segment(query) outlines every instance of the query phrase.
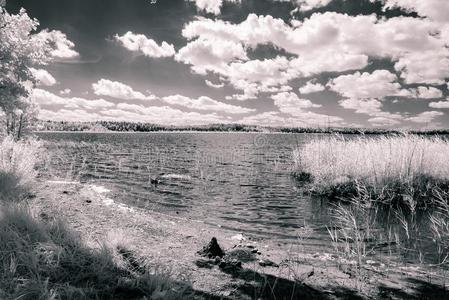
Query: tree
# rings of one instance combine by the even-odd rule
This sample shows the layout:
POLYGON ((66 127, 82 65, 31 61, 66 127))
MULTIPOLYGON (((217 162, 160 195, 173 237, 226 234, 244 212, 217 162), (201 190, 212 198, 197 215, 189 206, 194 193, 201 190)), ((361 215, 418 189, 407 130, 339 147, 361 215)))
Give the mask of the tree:
POLYGON ((33 66, 44 65, 50 62, 53 58, 53 54, 61 44, 55 39, 63 37, 63 42, 74 44, 65 39, 65 35, 58 31, 50 31, 46 30, 39 32, 36 31, 39 24, 38 20, 30 18, 23 7, 16 15, 8 13, 4 7, 6 1, 0 0, 0 114, 4 120, 6 127, 6 133, 14 136, 19 139, 25 126, 36 114, 37 106, 33 104, 29 96, 31 91, 35 84, 35 79, 31 73, 29 68, 33 66))

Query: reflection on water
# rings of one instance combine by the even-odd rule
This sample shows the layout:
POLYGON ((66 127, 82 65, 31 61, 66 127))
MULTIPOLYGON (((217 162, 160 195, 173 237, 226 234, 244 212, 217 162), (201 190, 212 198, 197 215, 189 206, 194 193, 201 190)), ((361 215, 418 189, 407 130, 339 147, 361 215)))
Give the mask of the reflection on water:
POLYGON ((40 137, 47 141, 46 146, 50 149, 46 175, 55 176, 76 176, 82 181, 95 181, 113 190, 115 199, 131 205, 202 220, 243 231, 275 236, 281 238, 297 238, 297 230, 305 225, 310 226, 316 231, 312 238, 319 240, 321 235, 327 236, 327 206, 320 201, 312 200, 301 193, 291 175, 292 159, 292 151, 309 139, 312 135, 290 134, 216 133, 38 133, 40 137))

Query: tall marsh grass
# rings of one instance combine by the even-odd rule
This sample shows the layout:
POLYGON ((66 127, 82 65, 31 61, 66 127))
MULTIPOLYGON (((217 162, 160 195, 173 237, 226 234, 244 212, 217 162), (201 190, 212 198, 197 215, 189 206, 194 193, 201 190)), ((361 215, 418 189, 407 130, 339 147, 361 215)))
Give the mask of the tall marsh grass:
POLYGON ((33 139, 19 141, 15 141, 11 136, 6 136, 0 144, 0 200, 4 200, 8 198, 19 198, 23 193, 28 191, 31 188, 37 173, 35 166, 39 158, 40 150, 40 142, 33 139))
POLYGON ((341 136, 327 137, 311 141, 294 152, 295 177, 312 193, 343 201, 331 202, 331 225, 328 230, 336 250, 356 260, 360 269, 367 257, 383 255, 390 258, 419 263, 429 262, 447 266, 449 258, 449 141, 439 137, 428 137, 412 135, 386 136, 347 138, 341 136))
POLYGON ((439 137, 427 137, 411 135, 397 136, 346 138, 339 136, 314 140, 294 151, 294 159, 297 178, 303 181, 308 181, 311 190, 320 194, 340 197, 357 195, 359 185, 367 188, 369 193, 381 200, 402 200, 406 202, 417 199, 421 200, 430 196, 434 187, 449 187, 449 141, 439 137))

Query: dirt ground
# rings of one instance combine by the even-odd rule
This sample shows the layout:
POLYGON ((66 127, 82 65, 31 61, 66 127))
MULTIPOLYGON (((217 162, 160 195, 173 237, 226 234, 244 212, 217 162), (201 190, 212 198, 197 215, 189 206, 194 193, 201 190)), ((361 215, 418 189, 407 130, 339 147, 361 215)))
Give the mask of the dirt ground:
POLYGON ((445 279, 420 268, 403 268, 371 263, 359 270, 354 263, 334 254, 305 251, 297 244, 289 244, 273 239, 265 239, 247 234, 243 236, 238 232, 202 222, 129 207, 112 200, 107 190, 100 186, 60 181, 47 181, 39 183, 35 197, 29 203, 37 209, 42 217, 57 216, 65 220, 74 231, 78 232, 84 241, 95 248, 103 241, 122 240, 135 255, 144 259, 157 268, 165 268, 176 281, 189 281, 200 299, 449 299, 449 294, 443 286, 445 279), (241 262, 241 267, 223 267, 216 261, 201 256, 196 252, 210 241, 212 237, 216 237, 220 245, 230 257, 241 262))

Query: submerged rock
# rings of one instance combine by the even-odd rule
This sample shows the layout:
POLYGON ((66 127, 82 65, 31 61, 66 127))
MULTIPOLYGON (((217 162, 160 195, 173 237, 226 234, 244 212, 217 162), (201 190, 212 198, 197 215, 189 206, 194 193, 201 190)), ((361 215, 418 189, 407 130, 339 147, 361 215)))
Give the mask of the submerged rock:
POLYGON ((150 183, 156 185, 161 183, 161 181, 157 178, 150 178, 150 183))
POLYGON ((164 183, 164 181, 171 180, 189 181, 192 179, 191 176, 182 174, 170 174, 160 173, 159 175, 150 178, 149 181, 151 184, 156 185, 164 183))
POLYGON ((214 263, 210 261, 212 260, 206 259, 200 259, 195 261, 196 266, 202 268, 206 268, 210 269, 214 267, 214 263))
POLYGON ((263 267, 268 267, 266 266, 274 267, 278 267, 280 266, 276 263, 270 260, 266 259, 263 259, 259 260, 259 265, 263 267))
POLYGON ((255 253, 253 253, 253 250, 255 249, 241 248, 235 248, 229 251, 228 250, 226 257, 230 259, 235 259, 244 262, 256 261, 255 253))
POLYGON ((311 183, 313 182, 313 178, 312 174, 306 172, 300 171, 299 172, 295 172, 292 174, 295 179, 299 182, 302 183, 311 183))
POLYGON ((223 260, 218 264, 219 268, 226 272, 234 272, 238 271, 242 269, 242 262, 236 259, 225 259, 227 260, 223 260))
POLYGON ((219 265, 222 261, 223 260, 219 257, 217 255, 214 259, 213 263, 216 265, 219 265))
POLYGON ((211 240, 206 246, 204 246, 202 250, 196 252, 202 256, 203 256, 211 258, 218 257, 222 258, 225 254, 224 252, 219 245, 217 239, 214 237, 213 236, 211 240))
POLYGON ((163 179, 168 179, 183 180, 188 181, 192 179, 191 176, 183 174, 161 174, 159 177, 163 179))

